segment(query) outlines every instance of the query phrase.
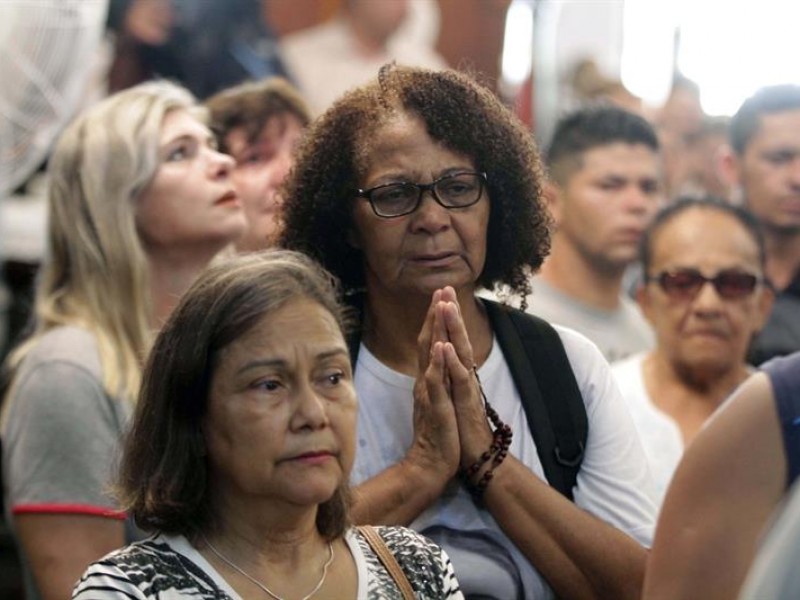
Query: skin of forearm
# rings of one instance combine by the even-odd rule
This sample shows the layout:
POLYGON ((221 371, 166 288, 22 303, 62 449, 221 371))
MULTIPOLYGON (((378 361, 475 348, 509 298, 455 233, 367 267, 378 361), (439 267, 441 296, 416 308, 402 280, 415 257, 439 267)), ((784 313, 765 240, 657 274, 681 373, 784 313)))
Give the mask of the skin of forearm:
POLYGON ((484 495, 486 506, 504 531, 553 588, 558 596, 578 599, 591 598, 640 599, 648 551, 626 534, 605 523, 576 506, 534 475, 527 467, 510 455, 497 470, 484 495))
POLYGON ((351 516, 355 524, 392 525, 408 525, 436 500, 442 493, 447 483, 447 479, 436 473, 417 465, 411 460, 405 459, 353 489, 352 498, 351 516))
POLYGON ((14 525, 24 553, 28 560, 40 597, 44 600, 55 600, 69 597, 75 584, 90 563, 100 559, 107 553, 125 545, 124 526, 122 521, 95 516, 48 514, 29 514, 15 517, 14 525))
POLYGON ((732 598, 736 596, 759 545, 765 524, 785 493, 787 465, 779 421, 768 376, 762 372, 750 378, 718 412, 689 446, 673 478, 660 514, 653 547, 649 560, 643 597, 647 600, 677 600, 695 598, 732 598))

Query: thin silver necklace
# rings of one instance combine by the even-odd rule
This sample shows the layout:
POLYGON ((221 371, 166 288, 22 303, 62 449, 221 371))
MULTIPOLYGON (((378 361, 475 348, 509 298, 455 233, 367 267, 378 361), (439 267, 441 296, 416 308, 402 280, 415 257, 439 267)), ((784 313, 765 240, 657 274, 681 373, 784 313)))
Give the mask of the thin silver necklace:
MULTIPOLYGON (((270 596, 276 600, 284 600, 255 578, 250 575, 216 549, 209 541, 204 533, 200 533, 205 543, 214 555, 243 576, 270 596)), ((334 552, 332 542, 328 542, 329 557, 326 563, 324 564, 321 578, 309 594, 305 595, 301 600, 308 600, 319 591, 326 579, 328 570, 334 559, 334 552)))

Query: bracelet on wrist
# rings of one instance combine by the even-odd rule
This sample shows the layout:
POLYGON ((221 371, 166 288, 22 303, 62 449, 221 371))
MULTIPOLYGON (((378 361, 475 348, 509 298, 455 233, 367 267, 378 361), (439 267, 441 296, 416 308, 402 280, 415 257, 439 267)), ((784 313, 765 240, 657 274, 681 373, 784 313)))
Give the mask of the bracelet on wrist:
POLYGON ((486 397, 476 368, 472 368, 474 373, 484 405, 484 411, 493 429, 493 439, 490 448, 486 451, 471 465, 467 469, 462 469, 460 473, 466 487, 476 501, 481 501, 484 491, 493 477, 495 469, 502 463, 508 453, 513 435, 511 428, 501 420, 495 409, 491 405, 486 397), (477 481, 474 480, 483 467, 488 464, 488 468, 481 474, 477 481))

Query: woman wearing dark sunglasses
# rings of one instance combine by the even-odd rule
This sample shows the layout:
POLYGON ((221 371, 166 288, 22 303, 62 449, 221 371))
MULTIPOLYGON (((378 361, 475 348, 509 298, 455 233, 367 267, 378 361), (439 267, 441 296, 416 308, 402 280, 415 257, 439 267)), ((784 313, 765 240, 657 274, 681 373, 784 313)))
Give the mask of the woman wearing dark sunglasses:
POLYGON ((642 241, 641 256, 645 278, 638 292, 638 301, 656 334, 657 344, 653 350, 616 363, 613 369, 641 435, 661 499, 686 446, 717 407, 752 372, 745 359, 750 340, 764 324, 772 306, 773 294, 764 276, 764 241, 756 221, 744 209, 713 199, 682 199, 668 206, 657 215, 642 241))

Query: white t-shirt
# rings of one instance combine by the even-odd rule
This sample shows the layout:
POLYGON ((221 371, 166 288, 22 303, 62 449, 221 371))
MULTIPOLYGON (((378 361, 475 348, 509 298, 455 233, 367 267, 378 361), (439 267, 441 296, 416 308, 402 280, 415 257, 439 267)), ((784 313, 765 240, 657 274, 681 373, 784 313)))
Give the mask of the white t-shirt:
MULTIPOLYGON (((646 461, 632 422, 621 399, 606 362, 595 346, 580 334, 565 328, 557 327, 586 405, 589 429, 585 454, 574 492, 575 504, 630 535, 644 546, 651 545, 656 510, 651 498, 652 483, 646 461)), ((465 595, 483 594, 491 598, 553 598, 553 592, 533 567, 501 530, 489 512, 477 508, 468 492, 455 479, 440 498, 411 523, 412 527, 434 540, 448 552, 465 595)), ((362 343, 356 367, 355 384, 360 401, 357 452, 351 481, 356 485, 373 477, 403 458, 413 439, 413 379, 381 364, 362 343)), ((489 356, 478 372, 488 399, 503 421, 511 426, 514 432, 510 452, 540 477, 545 478, 520 398, 496 339, 489 356)))
POLYGON ((647 393, 642 372, 642 364, 647 353, 641 353, 612 364, 611 369, 632 417, 642 442, 654 479, 657 505, 661 506, 668 486, 684 452, 684 442, 679 428, 672 418, 655 406, 647 393))

